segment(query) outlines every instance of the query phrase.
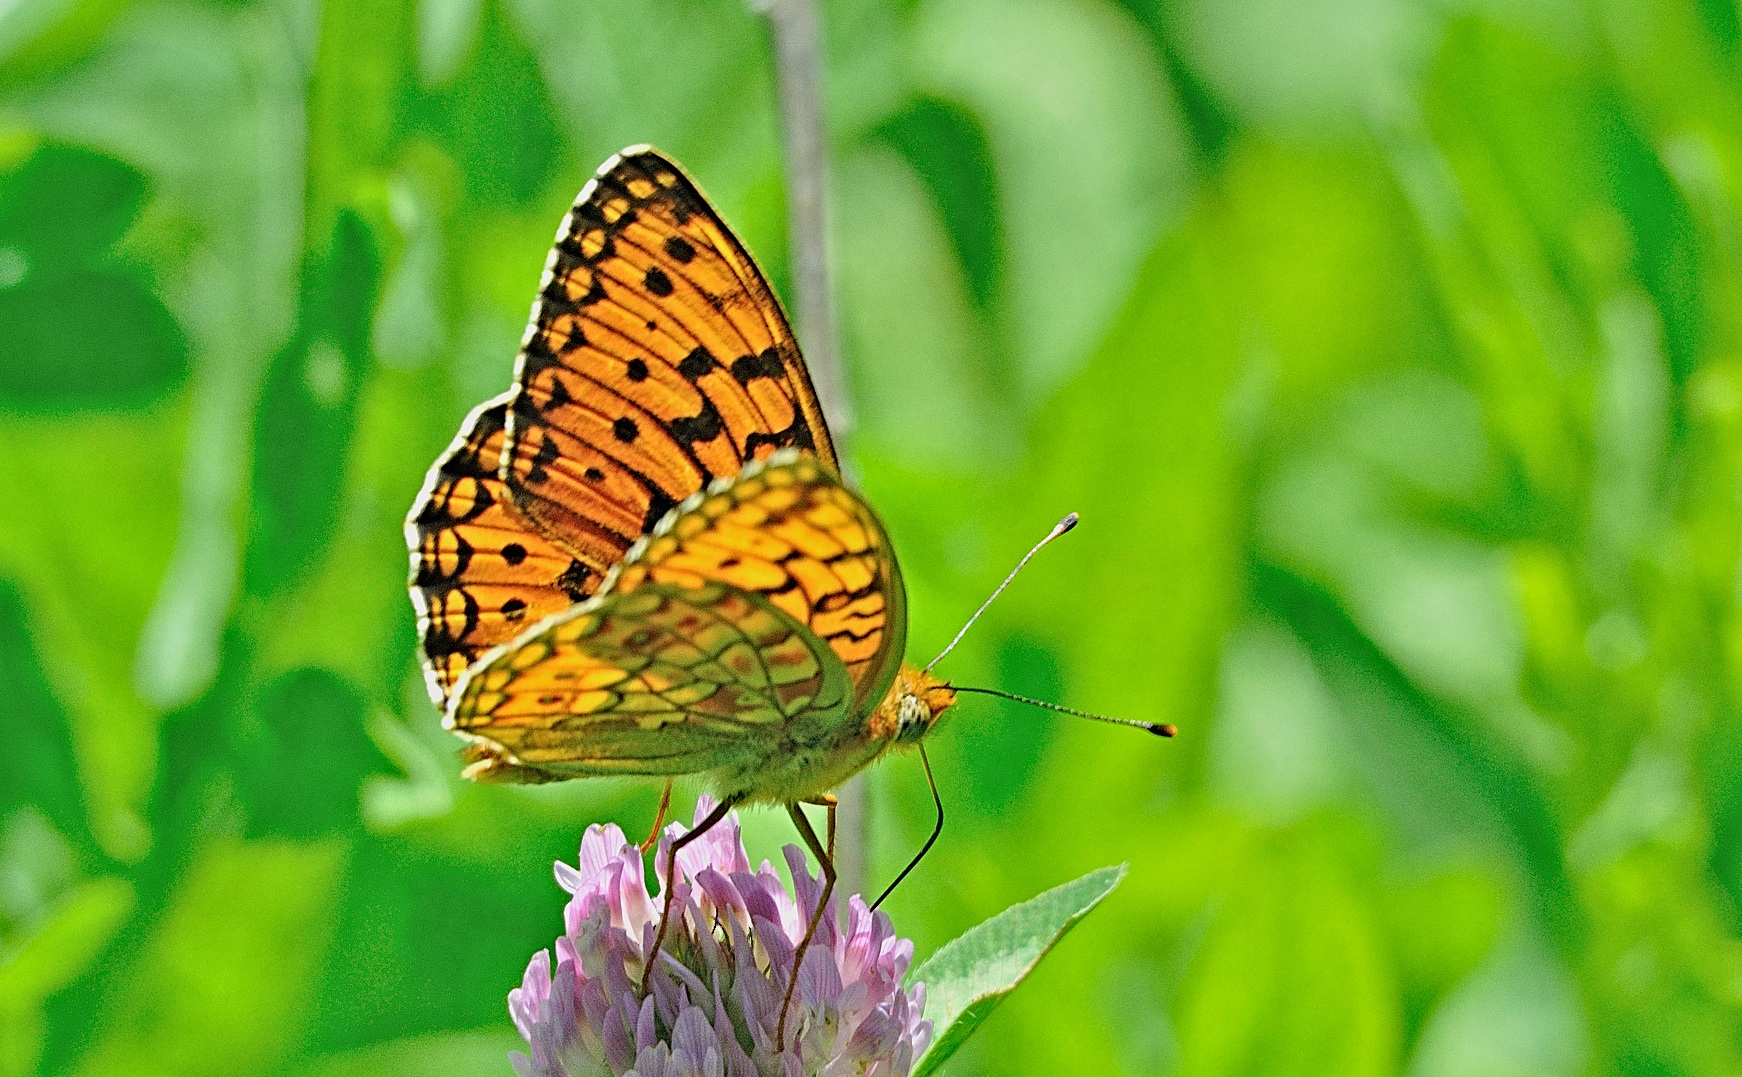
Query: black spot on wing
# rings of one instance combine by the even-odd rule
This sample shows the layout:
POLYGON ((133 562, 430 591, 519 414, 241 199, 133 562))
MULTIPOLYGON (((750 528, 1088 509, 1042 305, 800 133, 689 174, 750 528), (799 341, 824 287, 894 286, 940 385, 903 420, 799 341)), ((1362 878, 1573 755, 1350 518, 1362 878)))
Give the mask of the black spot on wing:
POLYGON ((686 264, 693 260, 696 254, 694 246, 681 236, 670 236, 665 240, 664 249, 669 256, 680 263, 686 264))
POLYGON ((815 441, 813 433, 802 416, 795 416, 793 422, 781 430, 767 433, 758 431, 750 433, 745 440, 744 456, 749 459, 762 447, 769 446, 774 448, 795 447, 815 453, 815 441))
POLYGON ((712 400, 704 398, 701 411, 695 416, 676 419, 667 424, 667 429, 674 438, 681 442, 692 445, 714 440, 724 431, 724 422, 712 400))
POLYGON ((445 615, 449 610, 448 595, 458 594, 461 607, 461 628, 456 632, 447 627, 452 616, 432 616, 427 623, 423 640, 426 655, 433 660, 454 654, 463 654, 469 659, 474 657, 474 650, 461 643, 478 628, 480 611, 475 599, 466 590, 454 588, 435 592, 432 596, 432 609, 442 609, 445 615))
POLYGON ((541 315, 547 319, 556 315, 577 313, 583 308, 597 303, 607 298, 602 276, 589 268, 582 268, 586 260, 576 252, 571 253, 559 245, 557 262, 552 268, 550 281, 540 292, 541 315), (587 291, 578 297, 571 297, 568 283, 578 273, 585 273, 589 283, 587 291))
POLYGON ((556 246, 562 255, 571 258, 582 264, 595 265, 616 256, 614 230, 604 225, 597 207, 589 203, 576 208, 577 217, 589 217, 588 210, 594 219, 582 222, 592 227, 579 228, 563 238, 556 246), (596 248, 589 254, 588 247, 596 248))
POLYGON ((679 363, 677 368, 680 374, 693 383, 713 369, 718 364, 706 347, 697 346, 679 363))
POLYGON ((561 377, 552 374, 549 380, 550 386, 548 397, 542 406, 542 410, 549 412, 572 403, 573 399, 566 385, 561 377))
POLYGON ((435 492, 419 511, 416 523, 425 530, 444 530, 470 521, 481 515, 496 502, 494 497, 483 483, 484 478, 493 478, 494 474, 485 472, 478 464, 476 456, 472 456, 464 472, 444 467, 443 474, 452 477, 435 492), (453 507, 457 485, 462 482, 466 484, 470 498, 468 509, 457 513, 453 507))
POLYGON ((758 355, 744 355, 733 360, 730 369, 733 376, 741 385, 747 385, 758 377, 778 379, 785 377, 786 369, 777 350, 770 347, 758 355))
POLYGON ((451 535, 452 548, 449 554, 454 566, 453 571, 443 571, 441 564, 442 558, 434 555, 422 548, 415 585, 421 588, 441 590, 452 585, 465 574, 476 552, 473 546, 456 532, 451 535))
POLYGON ((559 459, 559 452, 553 440, 546 436, 542 441, 528 469, 526 478, 529 483, 543 483, 549 479, 549 467, 559 459))
MULTIPOLYGON (((615 221, 607 221, 602 202, 597 192, 593 198, 576 206, 574 212, 577 219, 586 224, 603 228, 609 233, 619 232, 638 218, 637 212, 632 208, 625 210, 615 221)), ((601 177, 601 187, 610 187, 612 192, 627 202, 635 203, 634 197, 620 184, 608 177, 601 177)))

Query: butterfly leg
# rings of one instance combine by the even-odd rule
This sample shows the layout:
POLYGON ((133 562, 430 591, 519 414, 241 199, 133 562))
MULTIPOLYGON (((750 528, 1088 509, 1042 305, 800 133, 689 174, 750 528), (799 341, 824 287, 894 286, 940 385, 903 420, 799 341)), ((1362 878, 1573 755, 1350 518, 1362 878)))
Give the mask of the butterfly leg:
POLYGON ((786 807, 806 845, 817 858, 824 880, 824 887, 801 942, 795 951, 792 970, 777 1021, 776 1043, 778 1047, 784 1046, 784 1029, 803 959, 811 944, 825 909, 829 907, 836 880, 833 852, 836 823, 836 805, 834 797, 827 797, 817 802, 826 807, 828 815, 827 828, 828 842, 826 847, 818 838, 810 823, 797 803, 788 803, 786 807))
POLYGON ((836 841, 836 809, 838 805, 838 799, 834 796, 827 793, 817 798, 804 801, 803 803, 823 807, 827 809, 826 837, 825 841, 828 862, 833 865, 836 841))
POLYGON ((725 818, 727 814, 736 804, 737 800, 729 799, 722 802, 698 824, 671 844, 667 858, 662 910, 659 924, 653 945, 644 964, 643 981, 644 987, 655 964, 670 923, 673 895, 676 889, 677 877, 676 858, 679 851, 688 844, 700 837, 725 818))
POLYGON ((672 779, 668 779, 665 784, 658 807, 655 820, 648 836, 638 847, 644 854, 655 847, 668 809, 674 783, 672 779))

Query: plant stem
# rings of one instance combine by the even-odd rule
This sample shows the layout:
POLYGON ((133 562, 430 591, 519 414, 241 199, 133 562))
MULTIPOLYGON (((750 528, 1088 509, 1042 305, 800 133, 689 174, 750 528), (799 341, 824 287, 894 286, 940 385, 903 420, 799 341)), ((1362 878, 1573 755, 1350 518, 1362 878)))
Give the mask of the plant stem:
POLYGON ((837 444, 848 439, 853 429, 853 416, 837 345, 829 260, 828 142, 823 107, 821 22, 814 0, 761 0, 757 5, 771 25, 781 119, 796 322, 806 361, 837 444))
MULTIPOLYGON (((829 259, 829 146, 823 109, 823 63, 821 21, 815 0, 756 0, 756 6, 769 21, 773 42, 777 90, 780 106, 789 226, 789 242, 797 331, 818 396, 838 451, 851 435, 854 418, 837 344, 829 259)), ((868 783, 861 773, 839 791, 835 864, 846 895, 865 890, 868 783)))

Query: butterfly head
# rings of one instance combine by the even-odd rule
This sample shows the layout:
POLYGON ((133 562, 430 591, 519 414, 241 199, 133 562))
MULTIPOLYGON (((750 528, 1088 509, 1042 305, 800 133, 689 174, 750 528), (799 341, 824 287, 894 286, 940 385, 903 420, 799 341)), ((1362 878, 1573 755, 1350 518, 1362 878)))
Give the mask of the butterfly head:
POLYGON ((872 720, 874 734, 900 745, 915 745, 937 726, 944 713, 955 701, 955 693, 949 684, 927 671, 905 664, 898 673, 895 681, 872 720))

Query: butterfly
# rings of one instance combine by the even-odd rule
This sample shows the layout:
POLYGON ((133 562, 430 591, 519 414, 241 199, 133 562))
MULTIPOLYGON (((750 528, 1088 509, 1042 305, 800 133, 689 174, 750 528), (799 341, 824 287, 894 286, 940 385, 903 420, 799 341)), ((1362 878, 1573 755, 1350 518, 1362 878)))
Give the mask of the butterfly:
POLYGON ((822 868, 825 886, 794 963, 800 962, 833 887, 834 787, 896 747, 919 746, 955 702, 956 689, 926 669, 902 663, 907 627, 905 588, 887 532, 870 506, 844 484, 828 427, 782 308, 752 258, 683 170, 651 147, 631 147, 604 163, 562 222, 539 285, 509 391, 477 407, 431 470, 405 524, 427 686, 448 728, 466 740, 464 776, 478 781, 536 783, 600 775, 666 778, 653 844, 676 777, 694 776, 715 793, 718 807, 670 847, 670 857, 744 803, 781 803, 822 868), (828 808, 827 842, 818 839, 800 804, 828 808))

